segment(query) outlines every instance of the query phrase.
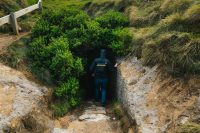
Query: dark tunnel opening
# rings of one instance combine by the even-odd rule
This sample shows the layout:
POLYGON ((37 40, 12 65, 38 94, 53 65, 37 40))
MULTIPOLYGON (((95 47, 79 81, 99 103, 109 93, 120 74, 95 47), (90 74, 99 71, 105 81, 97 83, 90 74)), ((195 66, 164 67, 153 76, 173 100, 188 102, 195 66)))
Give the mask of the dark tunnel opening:
MULTIPOLYGON (((98 49, 91 49, 86 51, 85 54, 85 58, 87 59, 86 68, 86 73, 81 77, 80 84, 82 91, 83 89, 84 95, 84 99, 86 100, 95 99, 95 88, 94 79, 91 75, 89 68, 95 58, 98 58, 100 55, 100 48, 96 48, 98 49)), ((110 60, 112 68, 113 71, 110 73, 109 78, 109 82, 107 86, 107 95, 106 97, 108 102, 112 100, 113 99, 115 99, 116 95, 116 82, 117 72, 115 67, 114 66, 116 62, 116 59, 111 49, 106 49, 106 57, 109 61, 110 60)))

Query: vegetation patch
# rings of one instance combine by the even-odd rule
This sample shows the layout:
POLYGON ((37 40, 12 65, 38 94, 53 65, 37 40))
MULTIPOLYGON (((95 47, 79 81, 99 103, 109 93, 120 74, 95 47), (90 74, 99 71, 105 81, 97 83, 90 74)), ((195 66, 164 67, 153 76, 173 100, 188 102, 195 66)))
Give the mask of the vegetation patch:
POLYGON ((30 35, 26 36, 15 42, 11 45, 9 46, 5 52, 3 51, 0 55, 0 59, 6 64, 7 64, 12 67, 18 69, 22 70, 23 69, 24 69, 23 65, 27 63, 28 59, 27 56, 28 50, 29 52, 27 45, 26 45, 30 40, 30 36, 28 36, 30 35))
POLYGON ((200 43, 199 36, 200 32, 199 3, 195 0, 175 0, 177 1, 169 0, 164 0, 144 2, 134 0, 133 3, 135 3, 134 6, 127 8, 127 12, 129 15, 131 26, 133 26, 132 31, 134 34, 133 49, 136 56, 142 59, 143 63, 147 65, 154 65, 159 64, 163 67, 170 72, 180 74, 199 74, 199 63, 200 59, 198 53, 200 43))
POLYGON ((176 133, 199 133, 200 131, 200 125, 195 123, 187 123, 185 124, 184 124, 178 127, 176 131, 176 133))
POLYGON ((53 10, 59 10, 65 8, 74 8, 78 9, 82 8, 85 4, 91 1, 92 0, 43 0, 43 5, 44 9, 53 10))
POLYGON ((120 120, 120 125, 124 133, 131 132, 129 131, 134 132, 138 132, 137 128, 137 124, 131 119, 129 117, 121 105, 118 101, 113 101, 112 105, 113 111, 114 114, 117 119, 120 120))
POLYGON ((89 15, 94 17, 97 16, 98 16, 105 13, 110 10, 114 10, 122 12, 124 12, 127 6, 129 6, 131 3, 131 1, 127 0, 89 0, 91 1, 87 2, 83 8, 89 15))
MULTIPOLYGON (((37 0, 1 0, 0 3, 0 17, 6 16, 7 15, 11 13, 11 12, 15 12, 22 9, 34 4, 35 4, 39 1, 37 0)), ((22 17, 18 18, 18 23, 20 27, 20 31, 30 31, 33 26, 38 19, 39 18, 39 14, 37 13, 33 14, 28 14, 22 17)), ((0 32, 4 33, 8 33, 8 32, 12 31, 11 25, 9 24, 5 24, 0 27, 0 32)))
POLYGON ((84 75, 86 68, 87 62, 83 51, 88 49, 105 48, 112 49, 114 53, 118 56, 123 56, 130 52, 131 48, 130 44, 132 40, 132 36, 127 28, 124 27, 128 26, 128 18, 124 14, 114 11, 110 11, 103 15, 93 19, 89 17, 86 13, 77 9, 71 8, 69 9, 64 9, 57 11, 47 11, 37 23, 32 31, 32 40, 29 46, 30 51, 29 56, 32 61, 32 69, 34 73, 41 75, 45 75, 47 71, 50 76, 51 80, 56 86, 54 93, 55 103, 51 106, 55 111, 56 115, 63 115, 71 108, 75 107, 80 103, 81 99, 81 90, 79 82, 80 78, 84 75))

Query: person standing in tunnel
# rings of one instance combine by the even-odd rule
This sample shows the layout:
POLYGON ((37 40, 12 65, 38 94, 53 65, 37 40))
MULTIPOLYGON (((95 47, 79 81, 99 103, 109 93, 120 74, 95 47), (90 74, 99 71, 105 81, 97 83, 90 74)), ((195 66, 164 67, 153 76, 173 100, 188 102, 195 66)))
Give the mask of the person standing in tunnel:
POLYGON ((109 60, 106 57, 106 51, 105 49, 101 49, 100 52, 100 57, 95 59, 94 60, 90 67, 90 73, 91 71, 93 78, 94 76, 95 84, 95 97, 96 101, 97 101, 101 100, 102 106, 105 106, 106 102, 106 95, 108 82, 109 78, 109 74, 112 70, 111 64, 109 60), (101 92, 101 99, 99 99, 99 92, 101 92))

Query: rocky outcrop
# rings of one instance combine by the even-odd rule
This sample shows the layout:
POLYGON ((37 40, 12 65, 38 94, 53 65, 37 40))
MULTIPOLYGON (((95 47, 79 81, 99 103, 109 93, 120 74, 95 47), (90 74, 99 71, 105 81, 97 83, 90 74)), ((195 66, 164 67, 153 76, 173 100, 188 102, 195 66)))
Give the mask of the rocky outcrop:
POLYGON ((189 121, 193 121, 194 119, 198 119, 198 114, 200 113, 198 107, 198 101, 200 85, 200 80, 195 77, 180 78, 176 78, 164 73, 156 66, 152 67, 153 68, 144 67, 137 58, 133 57, 133 58, 126 60, 118 60, 118 62, 122 62, 118 68, 117 85, 117 92, 118 98, 131 118, 136 121, 137 127, 139 133, 162 133, 166 132, 171 133, 175 132, 175 129, 178 125, 183 124, 189 121))
MULTIPOLYGON (((36 110, 42 108, 48 104, 44 103, 45 101, 44 97, 49 95, 50 89, 44 86, 38 84, 26 78, 26 76, 22 73, 9 67, 5 66, 2 64, 0 64, 0 115, 0 132, 3 132, 3 130, 7 130, 7 128, 17 128, 14 126, 18 126, 18 122, 23 120, 22 118, 26 116, 30 116, 31 115, 27 115, 34 110, 36 110)), ((30 119, 25 120, 26 121, 30 119)))
POLYGON ((145 93, 146 94, 150 91, 151 91, 152 84, 155 79, 157 67, 156 66, 152 68, 143 67, 140 63, 136 58, 134 58, 130 60, 122 63, 118 70, 118 77, 117 87, 118 97, 125 109, 126 108, 128 112, 128 114, 133 118, 131 119, 135 119, 140 131, 144 133, 155 133, 157 130, 156 124, 158 120, 155 109, 149 109, 147 106, 147 101, 145 97, 145 93), (146 121, 149 121, 149 123, 146 123, 145 120, 146 118, 146 121))

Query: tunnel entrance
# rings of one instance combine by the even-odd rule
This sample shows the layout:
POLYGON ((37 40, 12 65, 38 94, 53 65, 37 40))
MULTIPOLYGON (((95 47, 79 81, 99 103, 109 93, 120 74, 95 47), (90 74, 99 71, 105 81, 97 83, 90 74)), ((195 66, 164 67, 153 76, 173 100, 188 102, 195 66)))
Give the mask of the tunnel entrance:
MULTIPOLYGON (((89 68, 95 58, 98 58, 100 55, 100 48, 95 48, 97 49, 91 49, 84 52, 85 56, 84 56, 86 59, 86 72, 83 77, 82 76, 80 82, 81 88, 85 94, 84 95, 85 100, 91 99, 95 99, 95 90, 94 79, 91 75, 89 68)), ((105 48, 103 49, 106 49, 106 58, 110 60, 113 71, 110 73, 109 78, 109 82, 107 86, 107 100, 109 101, 115 98, 116 90, 116 78, 117 74, 116 72, 116 68, 114 68, 115 62, 116 64, 116 59, 111 49, 105 48)))

